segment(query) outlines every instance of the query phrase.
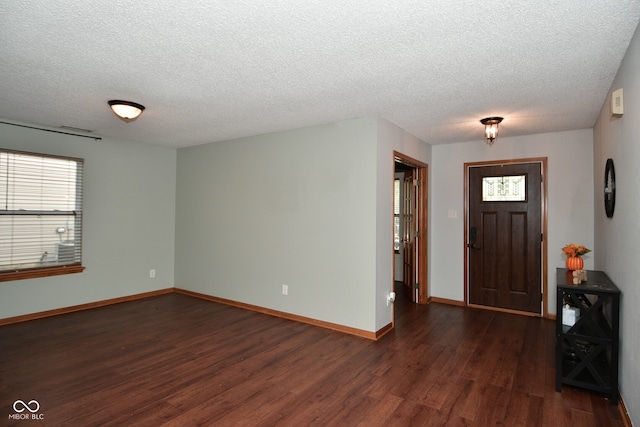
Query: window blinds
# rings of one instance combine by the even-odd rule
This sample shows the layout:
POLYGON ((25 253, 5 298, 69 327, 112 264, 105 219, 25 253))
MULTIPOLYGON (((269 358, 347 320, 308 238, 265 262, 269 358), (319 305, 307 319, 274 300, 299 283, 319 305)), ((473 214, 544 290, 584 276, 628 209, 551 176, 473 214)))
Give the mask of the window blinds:
POLYGON ((0 271, 16 271, 44 267, 67 266, 81 263, 82 243, 82 206, 83 160, 0 149, 0 271))

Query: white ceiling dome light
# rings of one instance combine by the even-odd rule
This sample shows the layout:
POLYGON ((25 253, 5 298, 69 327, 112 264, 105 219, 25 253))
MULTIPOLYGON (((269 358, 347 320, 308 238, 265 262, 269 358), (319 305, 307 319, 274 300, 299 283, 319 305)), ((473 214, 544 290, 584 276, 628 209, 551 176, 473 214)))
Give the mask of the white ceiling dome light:
POLYGON ((134 102, 119 100, 109 100, 108 103, 113 112, 121 119, 127 122, 133 121, 139 117, 146 108, 142 105, 134 102))

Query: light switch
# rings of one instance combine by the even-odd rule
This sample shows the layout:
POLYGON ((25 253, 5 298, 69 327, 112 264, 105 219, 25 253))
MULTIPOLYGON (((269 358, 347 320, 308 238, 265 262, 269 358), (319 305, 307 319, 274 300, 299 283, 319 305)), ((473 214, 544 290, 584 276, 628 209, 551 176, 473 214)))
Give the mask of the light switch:
POLYGON ((623 89, 621 88, 612 93, 611 106, 612 115, 620 116, 623 115, 623 89))

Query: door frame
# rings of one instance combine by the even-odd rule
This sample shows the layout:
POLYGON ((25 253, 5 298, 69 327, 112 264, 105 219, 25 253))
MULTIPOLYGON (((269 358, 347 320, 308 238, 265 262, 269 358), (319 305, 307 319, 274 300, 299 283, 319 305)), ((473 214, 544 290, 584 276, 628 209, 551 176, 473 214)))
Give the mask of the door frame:
POLYGON ((469 198, 470 194, 469 183, 469 175, 471 167, 499 166, 509 164, 539 163, 541 167, 541 189, 542 193, 541 198, 542 233, 541 252, 541 282, 542 303, 541 312, 537 314, 516 310, 512 310, 486 306, 472 306, 492 310, 509 312, 531 316, 541 316, 545 318, 549 318, 548 292, 548 250, 547 246, 548 240, 548 230, 547 175, 547 157, 538 157, 534 158, 529 158, 498 160, 464 163, 464 234, 463 239, 464 267, 464 300, 465 306, 469 306, 469 259, 467 246, 469 229, 469 198))
MULTIPOLYGON (((395 171, 395 162, 401 163, 414 169, 420 184, 418 187, 418 195, 416 216, 418 223, 418 230, 420 234, 418 241, 418 258, 416 260, 418 283, 418 299, 415 303, 422 304, 426 304, 430 302, 431 298, 428 291, 428 194, 428 165, 418 160, 396 151, 393 152, 394 170, 395 171)), ((393 251, 393 232, 390 244, 393 260, 393 279, 395 279, 395 251, 393 251)), ((391 214, 391 223, 393 228, 393 208, 391 214)), ((394 286, 394 282, 392 279, 391 289, 393 292, 394 286)), ((391 183, 392 196, 393 194, 393 180, 391 183)), ((395 320, 395 312, 393 317, 395 320)))

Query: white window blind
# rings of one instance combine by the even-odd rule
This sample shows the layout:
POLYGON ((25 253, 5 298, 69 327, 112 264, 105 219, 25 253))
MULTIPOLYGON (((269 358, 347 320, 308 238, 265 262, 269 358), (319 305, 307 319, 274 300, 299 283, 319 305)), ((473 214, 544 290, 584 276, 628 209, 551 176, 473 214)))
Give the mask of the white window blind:
POLYGON ((46 268, 81 265, 82 243, 82 206, 83 160, 0 149, 0 273, 46 268))

